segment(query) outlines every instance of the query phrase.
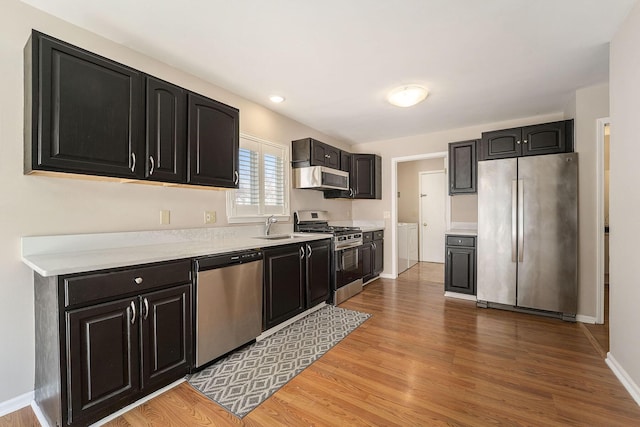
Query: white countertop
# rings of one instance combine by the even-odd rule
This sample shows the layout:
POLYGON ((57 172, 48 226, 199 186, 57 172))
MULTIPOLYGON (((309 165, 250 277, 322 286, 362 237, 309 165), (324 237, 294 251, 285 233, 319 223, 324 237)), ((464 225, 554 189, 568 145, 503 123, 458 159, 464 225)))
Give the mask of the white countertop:
POLYGON ((380 230, 384 230, 386 228, 383 226, 362 226, 360 227, 363 233, 366 232, 376 231, 380 230))
POLYGON ((446 235, 456 235, 473 236, 477 236, 477 230, 473 229, 450 229, 445 232, 446 235))
POLYGON ((22 261, 42 276, 46 277, 157 262, 189 258, 257 248, 261 248, 330 238, 325 234, 279 232, 272 235, 287 234, 292 237, 286 239, 270 240, 258 238, 260 228, 252 227, 219 227, 221 228, 114 233, 105 233, 78 235, 22 237, 22 261))

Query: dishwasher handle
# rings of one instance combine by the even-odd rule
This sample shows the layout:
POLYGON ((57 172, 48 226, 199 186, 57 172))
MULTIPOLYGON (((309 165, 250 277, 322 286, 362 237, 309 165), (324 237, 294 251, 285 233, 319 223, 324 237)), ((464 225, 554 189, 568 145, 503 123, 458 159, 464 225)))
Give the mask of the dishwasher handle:
POLYGON ((263 260, 263 252, 260 250, 251 250, 249 251, 237 252, 220 255, 198 258, 195 261, 195 271, 205 271, 235 265, 263 260))

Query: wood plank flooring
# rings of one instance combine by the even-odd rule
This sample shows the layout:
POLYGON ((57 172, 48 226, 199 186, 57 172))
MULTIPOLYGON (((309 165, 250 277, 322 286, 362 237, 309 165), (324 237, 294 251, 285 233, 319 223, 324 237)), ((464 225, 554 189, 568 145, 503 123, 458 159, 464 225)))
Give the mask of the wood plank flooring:
POLYGON ((640 408, 630 397, 589 341, 580 325, 526 314, 476 308, 474 302, 443 297, 442 265, 420 263, 394 280, 380 279, 367 286, 364 292, 343 303, 341 307, 373 313, 371 318, 242 420, 236 418, 185 383, 111 421, 108 426, 318 426, 474 426, 497 425, 548 426, 580 425, 625 426, 640 425, 640 408))

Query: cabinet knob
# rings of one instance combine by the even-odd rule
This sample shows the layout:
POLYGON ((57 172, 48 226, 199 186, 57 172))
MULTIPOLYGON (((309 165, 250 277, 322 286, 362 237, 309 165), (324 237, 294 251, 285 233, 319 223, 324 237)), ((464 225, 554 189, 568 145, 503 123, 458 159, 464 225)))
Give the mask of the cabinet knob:
POLYGON ((525 139, 523 142, 525 143, 523 144, 527 144, 528 140, 525 139))
POLYGON ((141 277, 136 277, 135 279, 134 277, 134 282, 138 285, 142 284, 143 282, 143 278, 141 277))
POLYGON ((522 143, 520 142, 522 141, 518 140, 516 142, 518 145, 522 143))

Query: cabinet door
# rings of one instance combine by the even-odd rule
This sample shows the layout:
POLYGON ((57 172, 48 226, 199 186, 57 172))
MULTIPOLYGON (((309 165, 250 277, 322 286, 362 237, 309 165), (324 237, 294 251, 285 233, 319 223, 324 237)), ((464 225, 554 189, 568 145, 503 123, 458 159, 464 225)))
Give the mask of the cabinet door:
POLYGON ((449 195, 477 193, 477 161, 476 152, 477 140, 467 141, 453 143, 449 143, 449 195))
POLYGON ((31 143, 30 163, 26 170, 45 170, 130 178, 143 177, 144 160, 139 157, 143 154, 144 128, 144 108, 143 77, 140 72, 45 35, 34 31, 30 42, 32 51, 31 66, 25 65, 28 75, 27 95, 31 104, 31 143))
POLYGON ((378 276, 383 271, 384 265, 384 240, 375 240, 373 243, 373 253, 372 257, 373 261, 373 275, 378 276))
POLYGON ((531 126, 522 127, 522 154, 526 156, 548 154, 560 153, 573 151, 573 121, 561 121, 531 126))
POLYGON ((329 299, 330 283, 331 253, 329 240, 322 240, 310 242, 305 245, 306 249, 306 269, 306 307, 310 308, 329 299))
POLYGON ((151 180, 181 183, 186 182, 186 156, 187 146, 186 139, 187 135, 186 126, 186 94, 184 89, 147 75, 146 82, 146 136, 145 177, 151 180))
POLYGON ((372 250, 373 246, 372 242, 364 243, 359 249, 359 253, 362 259, 363 269, 363 281, 366 282, 374 277, 373 272, 373 265, 374 263, 372 250))
POLYGON ((319 141, 310 138, 310 166, 326 166, 327 162, 328 150, 329 146, 319 141))
POLYGON ((453 292, 475 295, 475 273, 476 269, 475 264, 475 249, 470 247, 464 247, 446 246, 447 255, 445 265, 445 290, 453 292))
POLYGON ((352 154, 352 173, 353 181, 352 185, 353 193, 353 197, 357 199, 381 199, 381 157, 371 154, 352 154))
POLYGON ((340 169, 340 163, 341 159, 340 150, 332 146, 327 145, 325 148, 326 152, 326 157, 325 166, 331 168, 336 169, 340 169))
POLYGON ((237 109, 194 93, 188 93, 188 154, 187 183, 227 188, 237 188, 238 180, 239 124, 239 113, 237 109))
POLYGON ((489 160, 496 159, 517 157, 522 155, 522 137, 521 128, 507 129, 482 133, 482 138, 480 144, 480 155, 479 160, 489 160))
POLYGON ((186 374, 190 369, 192 352, 191 285, 187 284, 146 294, 140 296, 142 323, 142 386, 148 392, 168 384, 186 374))
POLYGON ((66 331, 67 388, 66 422, 81 425, 97 420, 133 400, 140 387, 139 356, 139 314, 138 297, 72 310, 66 313, 66 331))
POLYGON ((289 245, 265 250, 264 251, 264 328, 268 329, 304 311, 305 307, 305 273, 305 251, 302 245, 289 245))
POLYGON ((344 151, 340 151, 340 170, 347 172, 351 172, 352 154, 344 151))

